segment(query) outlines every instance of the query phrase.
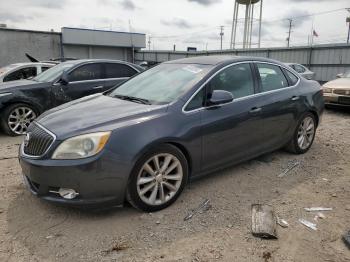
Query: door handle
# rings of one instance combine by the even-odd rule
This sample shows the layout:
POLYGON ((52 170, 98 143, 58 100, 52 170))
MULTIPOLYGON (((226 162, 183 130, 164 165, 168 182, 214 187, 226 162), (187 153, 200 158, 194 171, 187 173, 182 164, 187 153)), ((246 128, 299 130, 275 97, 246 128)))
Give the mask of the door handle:
POLYGON ((97 86, 93 87, 93 89, 102 89, 104 87, 102 86, 97 86))
POLYGON ((263 109, 261 107, 257 108, 259 107, 255 107, 253 108, 248 112, 252 114, 258 113, 263 109))
POLYGON ((298 96, 294 96, 290 99, 293 101, 296 101, 300 99, 300 97, 298 96))

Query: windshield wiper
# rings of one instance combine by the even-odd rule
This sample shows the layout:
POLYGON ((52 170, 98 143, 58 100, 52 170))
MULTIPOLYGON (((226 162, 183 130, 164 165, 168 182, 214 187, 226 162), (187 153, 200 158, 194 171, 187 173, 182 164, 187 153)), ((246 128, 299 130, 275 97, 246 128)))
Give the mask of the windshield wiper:
POLYGON ((135 97, 131 96, 121 95, 115 95, 112 97, 114 97, 124 100, 135 102, 148 105, 151 105, 151 102, 149 100, 135 97))

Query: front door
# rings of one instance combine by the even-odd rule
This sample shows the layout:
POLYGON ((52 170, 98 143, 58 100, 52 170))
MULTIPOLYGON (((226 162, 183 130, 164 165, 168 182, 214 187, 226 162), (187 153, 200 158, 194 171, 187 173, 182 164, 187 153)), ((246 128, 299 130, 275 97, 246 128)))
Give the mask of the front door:
POLYGON ((234 97, 233 102, 214 107, 208 107, 202 111, 202 170, 205 171, 217 168, 227 164, 246 159, 261 152, 261 140, 263 137, 263 124, 260 111, 256 106, 256 101, 255 94, 257 87, 252 71, 252 66, 248 63, 242 63, 228 67, 217 74, 207 85, 207 91, 209 98, 212 90, 225 90, 231 92, 234 97))
POLYGON ((105 90, 105 81, 103 78, 103 64, 99 63, 90 63, 79 66, 69 73, 68 76, 69 83, 65 85, 61 83, 58 83, 53 86, 53 94, 56 106, 79 98, 89 95, 102 92, 105 90))

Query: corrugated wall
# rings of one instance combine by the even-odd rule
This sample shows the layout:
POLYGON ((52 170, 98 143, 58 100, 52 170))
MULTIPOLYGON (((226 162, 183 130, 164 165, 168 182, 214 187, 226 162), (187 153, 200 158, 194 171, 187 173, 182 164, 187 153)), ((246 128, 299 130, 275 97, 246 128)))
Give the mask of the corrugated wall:
POLYGON ((240 50, 206 51, 195 52, 163 51, 138 51, 135 55, 136 62, 140 62, 144 61, 160 63, 161 62, 195 56, 212 55, 234 55, 245 56, 266 57, 284 62, 299 63, 308 67, 316 73, 316 80, 321 81, 328 81, 334 79, 337 74, 350 70, 350 45, 324 45, 320 46, 287 48, 281 48, 240 50))

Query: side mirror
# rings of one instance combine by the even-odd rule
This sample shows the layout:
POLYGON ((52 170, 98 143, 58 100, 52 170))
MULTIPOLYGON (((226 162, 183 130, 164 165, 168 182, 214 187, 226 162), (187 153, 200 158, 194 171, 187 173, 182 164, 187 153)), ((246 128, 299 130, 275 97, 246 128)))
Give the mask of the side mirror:
POLYGON ((342 73, 338 74, 337 73, 336 78, 341 78, 345 75, 342 73))
POLYGON ((63 72, 61 77, 60 80, 61 84, 63 85, 67 85, 69 82, 69 80, 67 72, 63 72))
POLYGON ((212 93, 211 97, 209 100, 209 106, 215 105, 219 105, 227 103, 232 102, 234 98, 231 92, 230 92, 223 90, 214 90, 212 93))

